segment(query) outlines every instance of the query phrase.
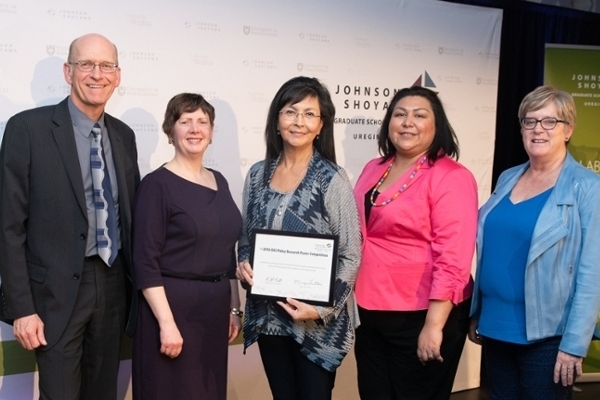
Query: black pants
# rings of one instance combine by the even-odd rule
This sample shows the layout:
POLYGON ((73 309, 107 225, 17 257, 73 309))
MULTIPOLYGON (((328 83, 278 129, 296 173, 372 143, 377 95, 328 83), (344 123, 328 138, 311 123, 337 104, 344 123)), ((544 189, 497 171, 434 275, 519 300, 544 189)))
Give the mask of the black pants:
POLYGON ((117 380, 120 361, 120 345, 125 323, 126 306, 125 281, 121 257, 119 255, 109 269, 99 257, 85 258, 78 295, 72 315, 59 341, 49 349, 39 348, 35 351, 39 370, 40 400, 115 400, 117 395, 117 380))
POLYGON ((432 361, 422 365, 417 356, 418 337, 424 325, 427 311, 402 312, 390 311, 372 311, 359 308, 361 323, 356 332, 355 352, 357 363, 359 393, 362 400, 403 400, 410 399, 447 400, 450 395, 469 325, 470 299, 460 304, 451 311, 443 331, 443 339, 441 347, 442 362, 432 361))
POLYGON ((330 372, 317 365, 300 353, 300 345, 290 336, 260 335, 258 341, 261 358, 274 400, 331 400, 335 379, 335 372, 330 372))

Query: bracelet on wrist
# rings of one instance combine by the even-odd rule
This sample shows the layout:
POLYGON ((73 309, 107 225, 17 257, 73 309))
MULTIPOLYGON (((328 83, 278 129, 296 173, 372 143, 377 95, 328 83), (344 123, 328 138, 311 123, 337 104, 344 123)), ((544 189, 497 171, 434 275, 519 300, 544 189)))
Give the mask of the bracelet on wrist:
POLYGON ((244 313, 239 309, 235 307, 234 307, 230 309, 230 313, 235 316, 242 318, 244 313))

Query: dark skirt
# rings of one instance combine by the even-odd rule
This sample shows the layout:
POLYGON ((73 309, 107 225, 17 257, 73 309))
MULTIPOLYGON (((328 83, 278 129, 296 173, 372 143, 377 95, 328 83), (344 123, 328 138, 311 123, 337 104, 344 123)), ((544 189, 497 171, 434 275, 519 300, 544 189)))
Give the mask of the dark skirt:
POLYGON ((227 367, 230 291, 229 278, 218 282, 208 282, 164 277, 165 291, 178 328, 183 338, 183 346, 181 354, 177 358, 172 359, 160 353, 160 331, 157 321, 144 298, 140 303, 137 326, 133 342, 133 400, 161 400, 180 399, 225 400, 227 389, 227 367))

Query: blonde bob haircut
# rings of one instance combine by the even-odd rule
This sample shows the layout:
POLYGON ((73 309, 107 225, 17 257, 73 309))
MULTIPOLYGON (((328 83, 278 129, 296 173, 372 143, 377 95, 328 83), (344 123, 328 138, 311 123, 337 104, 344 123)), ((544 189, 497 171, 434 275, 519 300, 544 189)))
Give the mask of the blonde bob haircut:
POLYGON ((556 108, 557 114, 556 118, 566 121, 574 128, 576 123, 576 110, 573 97, 567 92, 561 91, 552 86, 547 85, 538 87, 524 97, 519 107, 518 113, 519 121, 526 117, 527 112, 536 111, 546 106, 550 103, 554 104, 556 108))

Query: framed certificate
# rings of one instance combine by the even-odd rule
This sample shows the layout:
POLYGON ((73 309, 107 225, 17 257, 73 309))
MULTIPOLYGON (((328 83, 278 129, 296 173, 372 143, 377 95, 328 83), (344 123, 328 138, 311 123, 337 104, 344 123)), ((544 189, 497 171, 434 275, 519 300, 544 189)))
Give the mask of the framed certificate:
POLYGON ((311 234, 270 230, 254 230, 250 259, 253 270, 253 284, 248 293, 250 297, 283 300, 288 297, 314 305, 333 306, 333 286, 336 275, 339 238, 333 235, 311 234))

